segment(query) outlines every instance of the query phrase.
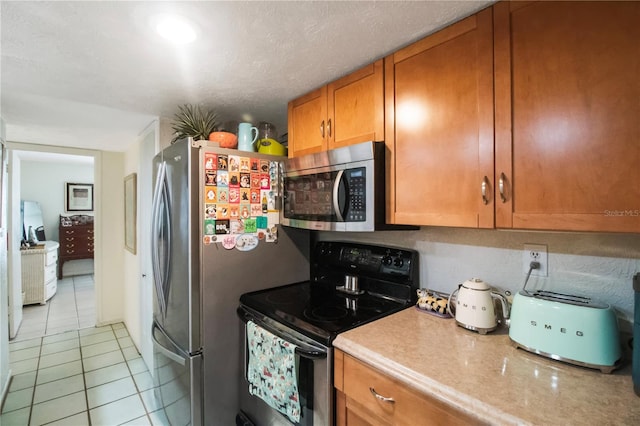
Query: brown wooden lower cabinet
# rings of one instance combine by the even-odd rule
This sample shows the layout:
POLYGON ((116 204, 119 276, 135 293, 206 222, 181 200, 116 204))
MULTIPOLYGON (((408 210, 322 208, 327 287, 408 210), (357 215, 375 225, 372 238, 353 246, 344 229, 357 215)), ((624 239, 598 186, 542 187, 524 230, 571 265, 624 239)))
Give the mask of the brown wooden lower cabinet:
POLYGON ((474 425, 481 423, 455 408, 418 391, 374 368, 336 349, 334 356, 335 363, 334 372, 334 382, 336 389, 336 422, 337 426, 392 425, 474 425))

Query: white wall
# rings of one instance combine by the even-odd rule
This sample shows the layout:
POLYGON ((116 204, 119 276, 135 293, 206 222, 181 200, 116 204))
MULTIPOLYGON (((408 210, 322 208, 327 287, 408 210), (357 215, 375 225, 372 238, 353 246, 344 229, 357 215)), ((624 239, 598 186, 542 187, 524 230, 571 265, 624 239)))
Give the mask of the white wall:
MULTIPOLYGON (((48 240, 59 241, 59 235, 58 224, 60 215, 77 214, 75 213, 65 213, 65 182, 94 184, 94 164, 84 164, 53 162, 45 162, 22 160, 20 177, 21 181, 21 199, 26 200, 38 201, 42 209, 45 232, 48 240)), ((82 212, 78 214, 94 214, 82 212)))
POLYGON ((95 278, 96 282, 97 300, 101 303, 97 304, 97 326, 122 321, 124 317, 124 309, 123 302, 126 271, 124 265, 124 186, 123 182, 124 174, 124 153, 102 151, 95 161, 96 175, 99 179, 98 184, 94 189, 94 195, 96 199, 96 211, 101 213, 96 216, 95 228, 97 245, 95 256, 101 260, 96 262, 95 278))
POLYGON ((420 254, 420 286, 449 293, 465 280, 474 277, 480 278, 500 289, 515 292, 522 288, 525 276, 523 272, 523 247, 524 243, 547 244, 549 277, 531 277, 527 286, 529 290, 540 289, 585 295, 614 306, 622 320, 620 324, 622 330, 629 332, 633 318, 633 301, 632 278, 635 273, 640 271, 640 235, 624 234, 529 232, 493 230, 483 230, 437 227, 425 227, 417 231, 388 231, 372 233, 321 233, 320 238, 324 240, 351 240, 391 245, 416 249, 420 254))
POLYGON ((9 365, 8 334, 8 278, 7 247, 7 216, 6 212, 7 192, 7 182, 8 176, 5 165, 6 161, 2 154, 4 153, 5 127, 4 121, 0 116, 0 406, 2 406, 5 394, 8 390, 10 375, 9 365))
MULTIPOLYGON (((137 255, 125 249, 123 244, 122 249, 124 260, 124 285, 123 289, 124 293, 124 308, 123 317, 128 331, 136 347, 140 349, 141 345, 140 339, 141 333, 140 308, 141 304, 140 297, 140 287, 141 283, 140 264, 137 255)), ((139 173, 139 153, 140 145, 138 141, 125 153, 124 166, 124 177, 132 173, 139 173)), ((136 228, 138 232, 141 225, 138 217, 136 228)), ((137 237, 139 241, 139 231, 137 237)))

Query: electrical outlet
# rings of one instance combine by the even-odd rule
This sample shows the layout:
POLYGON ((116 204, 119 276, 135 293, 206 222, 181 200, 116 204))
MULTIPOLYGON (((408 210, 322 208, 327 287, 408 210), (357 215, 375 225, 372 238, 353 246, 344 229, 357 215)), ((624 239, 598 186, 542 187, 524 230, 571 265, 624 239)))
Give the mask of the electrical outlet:
POLYGON ((530 268, 531 262, 535 261, 540 263, 540 268, 531 270, 531 276, 541 276, 545 277, 548 276, 548 258, 547 247, 546 245, 532 244, 525 244, 523 254, 523 270, 524 274, 527 274, 530 268))

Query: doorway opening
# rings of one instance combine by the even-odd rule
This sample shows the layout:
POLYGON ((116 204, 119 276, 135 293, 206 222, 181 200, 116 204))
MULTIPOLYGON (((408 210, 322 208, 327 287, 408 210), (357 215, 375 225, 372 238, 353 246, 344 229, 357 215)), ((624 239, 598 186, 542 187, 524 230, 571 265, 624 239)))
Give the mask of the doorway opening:
MULTIPOLYGON (((46 241, 21 241, 21 248, 13 262, 20 262, 20 277, 15 276, 10 291, 10 320, 13 312, 13 333, 9 336, 13 342, 95 326, 97 321, 95 278, 95 259, 90 256, 76 260, 72 254, 80 247, 71 234, 67 235, 62 224, 69 222, 68 217, 79 218, 92 224, 94 216, 98 213, 93 204, 80 211, 69 204, 68 183, 94 186, 95 176, 95 155, 25 150, 17 148, 13 157, 15 163, 11 189, 14 193, 8 206, 14 213, 18 210, 11 202, 28 200, 37 202, 41 208, 46 241), (25 292, 29 287, 34 268, 36 273, 42 272, 44 279, 45 295, 42 300, 27 299, 25 292), (41 251, 44 262, 33 261, 41 251)), ((21 218, 13 214, 14 229, 21 218)), ((91 253, 95 243, 92 232, 90 243, 91 253)))

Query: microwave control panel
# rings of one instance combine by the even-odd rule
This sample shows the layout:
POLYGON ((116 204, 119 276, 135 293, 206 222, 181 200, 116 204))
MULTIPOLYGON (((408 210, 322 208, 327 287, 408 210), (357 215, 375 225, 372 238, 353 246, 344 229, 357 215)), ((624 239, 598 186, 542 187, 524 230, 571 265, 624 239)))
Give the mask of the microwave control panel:
POLYGON ((346 217, 346 221, 351 222, 366 221, 366 172, 364 167, 345 170, 345 177, 347 184, 349 204, 346 217))

